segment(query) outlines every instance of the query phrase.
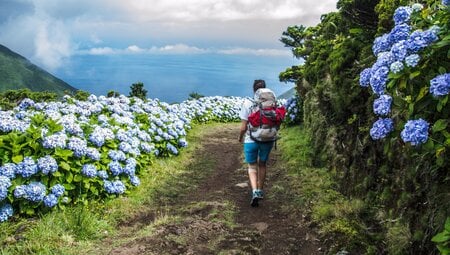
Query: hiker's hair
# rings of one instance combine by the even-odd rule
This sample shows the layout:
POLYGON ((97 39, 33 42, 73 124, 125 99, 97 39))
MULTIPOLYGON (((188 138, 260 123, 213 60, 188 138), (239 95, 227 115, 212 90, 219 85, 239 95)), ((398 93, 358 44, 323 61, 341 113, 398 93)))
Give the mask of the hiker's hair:
POLYGON ((253 84, 253 89, 255 93, 258 89, 262 88, 265 88, 266 86, 265 81, 263 80, 255 80, 253 84))

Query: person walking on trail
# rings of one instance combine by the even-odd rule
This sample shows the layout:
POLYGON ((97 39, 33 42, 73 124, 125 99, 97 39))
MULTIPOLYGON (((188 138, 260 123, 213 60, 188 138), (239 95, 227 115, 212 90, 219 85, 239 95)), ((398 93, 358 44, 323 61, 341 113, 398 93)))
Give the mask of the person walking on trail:
POLYGON ((245 100, 243 104, 239 115, 241 119, 241 125, 239 137, 239 142, 243 142, 243 146, 245 161, 248 165, 248 175, 252 191, 251 198, 251 207, 258 207, 258 201, 262 199, 264 195, 263 191, 264 183, 266 178, 267 162, 274 143, 279 126, 273 127, 266 124, 262 125, 261 121, 258 125, 261 130, 257 130, 253 132, 252 120, 256 118, 260 122, 262 109, 261 104, 257 105, 259 96, 267 92, 272 93, 272 100, 275 100, 275 101, 271 107, 276 110, 276 100, 273 92, 266 88, 265 80, 255 80, 253 86, 254 95, 255 101, 245 100), (259 131, 263 131, 266 135, 267 139, 263 139, 265 135, 261 135, 259 131), (265 130, 261 129, 264 125, 265 130))

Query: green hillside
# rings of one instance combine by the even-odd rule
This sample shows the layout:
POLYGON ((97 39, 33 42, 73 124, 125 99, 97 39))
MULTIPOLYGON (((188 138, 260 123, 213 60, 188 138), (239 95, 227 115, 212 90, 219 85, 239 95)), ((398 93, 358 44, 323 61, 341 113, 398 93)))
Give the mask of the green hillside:
POLYGON ((59 79, 37 66, 33 64, 28 60, 22 56, 14 52, 2 45, 0 45, 0 92, 3 92, 7 90, 23 89, 27 88, 33 91, 46 91, 53 92, 59 95, 63 95, 65 90, 75 92, 77 89, 71 86, 65 82, 59 79))

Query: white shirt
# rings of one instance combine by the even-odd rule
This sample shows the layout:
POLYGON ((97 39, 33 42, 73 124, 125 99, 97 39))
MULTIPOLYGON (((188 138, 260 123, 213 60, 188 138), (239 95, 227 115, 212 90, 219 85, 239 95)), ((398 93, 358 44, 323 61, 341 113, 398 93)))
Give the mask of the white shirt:
MULTIPOLYGON (((240 110, 239 117, 242 119, 240 120, 244 120, 248 121, 248 116, 250 115, 251 111, 251 107, 253 106, 253 102, 251 100, 247 99, 245 99, 241 107, 241 112, 240 110)), ((253 143, 256 142, 251 139, 249 133, 249 131, 248 128, 245 134, 244 143, 253 143)))

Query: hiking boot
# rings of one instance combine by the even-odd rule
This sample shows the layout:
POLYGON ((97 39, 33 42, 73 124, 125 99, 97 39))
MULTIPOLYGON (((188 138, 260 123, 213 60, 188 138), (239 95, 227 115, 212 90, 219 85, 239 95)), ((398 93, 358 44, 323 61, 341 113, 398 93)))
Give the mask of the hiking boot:
POLYGON ((255 192, 257 197, 259 198, 257 199, 263 199, 264 198, 264 194, 263 190, 259 189, 258 188, 255 192))
POLYGON ((257 194, 256 191, 252 193, 251 204, 252 207, 258 207, 258 201, 259 199, 257 194))

